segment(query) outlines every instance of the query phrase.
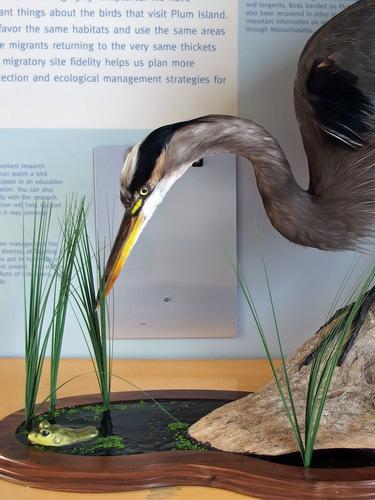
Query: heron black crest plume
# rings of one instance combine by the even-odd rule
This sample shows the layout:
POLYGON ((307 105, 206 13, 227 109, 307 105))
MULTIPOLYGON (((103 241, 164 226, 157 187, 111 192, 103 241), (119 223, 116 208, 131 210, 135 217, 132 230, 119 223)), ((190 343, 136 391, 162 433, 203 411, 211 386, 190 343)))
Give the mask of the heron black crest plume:
POLYGON ((162 127, 151 132, 141 144, 138 151, 138 157, 137 166, 129 188, 130 192, 135 192, 144 184, 145 184, 151 175, 154 167, 155 166, 154 161, 161 153, 177 129, 185 125, 188 122, 181 122, 179 123, 173 124, 162 127))
POLYGON ((357 249, 373 234, 375 207, 375 0, 361 0, 343 11, 319 29, 308 41, 300 57, 294 88, 295 108, 308 161, 310 182, 307 191, 297 184, 283 151, 276 140, 261 126, 249 120, 231 116, 210 115, 161 127, 155 130, 129 151, 121 175, 121 196, 125 209, 127 226, 121 227, 107 265, 106 273, 109 290, 139 235, 170 187, 198 159, 211 154, 232 153, 248 158, 254 168, 258 187, 266 212, 273 226, 290 241, 301 245, 328 250, 357 249))

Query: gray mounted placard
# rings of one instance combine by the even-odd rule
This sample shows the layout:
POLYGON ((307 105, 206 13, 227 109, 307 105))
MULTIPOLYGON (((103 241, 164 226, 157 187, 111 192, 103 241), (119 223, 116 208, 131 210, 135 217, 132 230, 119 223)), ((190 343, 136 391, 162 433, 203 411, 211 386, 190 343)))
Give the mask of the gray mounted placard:
MULTIPOLYGON (((190 168, 187 172, 171 189, 155 213, 138 240, 115 286, 115 338, 167 338, 232 337, 236 335, 236 293, 237 289, 236 278, 231 267, 231 259, 236 259, 236 158, 230 155, 223 155, 204 159, 203 166, 190 168)), ((119 199, 119 179, 127 147, 101 147, 94 150, 95 207, 97 233, 101 241, 108 240, 108 227, 110 219, 115 234, 123 214, 123 208, 119 199)))

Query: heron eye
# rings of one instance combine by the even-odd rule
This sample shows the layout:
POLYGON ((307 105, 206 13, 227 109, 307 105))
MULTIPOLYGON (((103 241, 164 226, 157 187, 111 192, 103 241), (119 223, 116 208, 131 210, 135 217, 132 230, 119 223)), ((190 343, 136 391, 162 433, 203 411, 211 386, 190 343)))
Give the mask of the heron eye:
POLYGON ((48 430, 44 429, 40 431, 40 434, 43 436, 48 436, 50 433, 48 430))
POLYGON ((148 186, 144 186, 139 190, 139 194, 143 197, 148 196, 148 195, 150 191, 149 187, 148 186))

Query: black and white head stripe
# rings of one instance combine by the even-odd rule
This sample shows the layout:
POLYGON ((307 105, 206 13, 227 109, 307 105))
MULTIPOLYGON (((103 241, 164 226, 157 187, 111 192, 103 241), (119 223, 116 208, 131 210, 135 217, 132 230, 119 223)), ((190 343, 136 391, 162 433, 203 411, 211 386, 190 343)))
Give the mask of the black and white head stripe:
POLYGON ((179 129, 198 121, 193 119, 194 120, 179 122, 161 127, 151 132, 142 142, 139 147, 137 158, 137 162, 134 174, 129 187, 129 191, 133 194, 146 184, 151 176, 157 160, 160 156, 163 149, 168 144, 175 132, 179 129))

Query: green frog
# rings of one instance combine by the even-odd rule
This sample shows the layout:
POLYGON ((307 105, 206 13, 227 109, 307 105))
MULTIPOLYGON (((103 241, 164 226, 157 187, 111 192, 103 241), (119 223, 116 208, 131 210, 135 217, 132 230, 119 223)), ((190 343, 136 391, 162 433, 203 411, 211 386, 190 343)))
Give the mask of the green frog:
POLYGON ((28 435, 28 439, 31 443, 49 447, 54 446, 54 447, 65 446, 89 440, 98 436, 99 432, 94 426, 88 426, 80 428, 72 428, 50 423, 46 419, 39 423, 39 432, 32 431, 28 435))

